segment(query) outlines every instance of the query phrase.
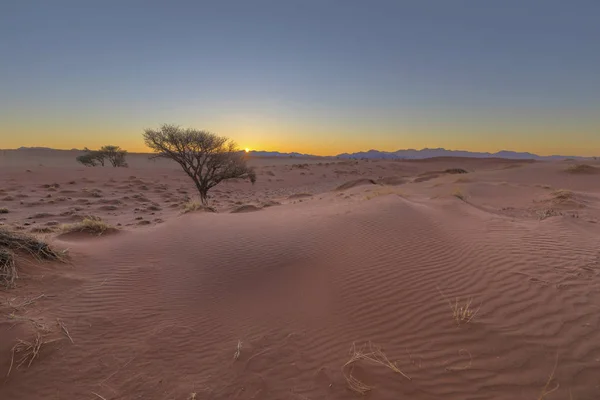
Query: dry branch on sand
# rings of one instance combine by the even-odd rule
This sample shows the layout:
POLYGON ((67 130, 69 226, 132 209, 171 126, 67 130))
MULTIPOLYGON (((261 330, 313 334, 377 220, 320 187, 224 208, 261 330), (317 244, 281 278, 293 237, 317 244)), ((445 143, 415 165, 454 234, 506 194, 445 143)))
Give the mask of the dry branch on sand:
POLYGON ((63 232, 67 233, 76 232, 80 232, 94 234, 99 236, 106 233, 118 231, 116 230, 118 229, 103 221, 98 217, 89 216, 85 218, 80 222, 72 224, 64 225, 62 227, 63 232))
POLYGON ((55 339, 47 340, 37 331, 35 338, 31 342, 19 339, 13 347, 11 351, 11 360, 7 376, 9 376, 16 361, 16 368, 19 368, 24 365, 28 368, 39 355, 40 351, 44 345, 52 343, 62 339, 55 339))
POLYGON ((353 343, 350 349, 350 358, 342 367, 342 373, 347 382, 349 388, 354 391, 363 395, 373 389, 373 387, 361 381, 352 375, 354 367, 359 361, 364 361, 383 366, 401 375, 410 381, 412 379, 401 371, 397 366, 395 362, 391 362, 382 350, 370 342, 368 342, 357 348, 355 343, 353 343))

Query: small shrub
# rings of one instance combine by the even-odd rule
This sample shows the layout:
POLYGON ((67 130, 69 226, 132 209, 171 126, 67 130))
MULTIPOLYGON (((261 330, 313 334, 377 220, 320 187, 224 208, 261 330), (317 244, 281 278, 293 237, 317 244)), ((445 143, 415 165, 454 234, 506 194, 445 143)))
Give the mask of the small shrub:
POLYGON ((463 201, 466 201, 466 196, 461 190, 457 188, 452 194, 455 197, 463 201))
POLYGON ((6 208, 0 208, 0 214, 5 214, 9 213, 9 210, 6 208))
POLYGON ((443 172, 450 174, 464 174, 468 173, 468 171, 460 168, 450 168, 452 169, 447 169, 443 172))

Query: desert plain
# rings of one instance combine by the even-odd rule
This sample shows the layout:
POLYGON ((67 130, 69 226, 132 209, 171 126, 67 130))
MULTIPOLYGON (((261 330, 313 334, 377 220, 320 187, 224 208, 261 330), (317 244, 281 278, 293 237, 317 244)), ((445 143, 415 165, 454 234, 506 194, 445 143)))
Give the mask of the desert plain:
POLYGON ((257 173, 257 183, 229 181, 210 190, 212 210, 184 211, 197 197, 193 183, 174 162, 131 153, 128 168, 85 167, 75 162, 77 151, 0 150, 0 228, 37 236, 65 255, 62 261, 42 262, 21 254, 15 262, 19 277, 12 288, 0 288, 0 400, 40 399, 371 399, 460 400, 471 399, 592 400, 600 397, 600 161, 540 161, 497 159, 437 158, 422 160, 350 160, 331 158, 248 158, 257 173), (69 226, 91 217, 115 227, 101 235, 67 231, 69 226))

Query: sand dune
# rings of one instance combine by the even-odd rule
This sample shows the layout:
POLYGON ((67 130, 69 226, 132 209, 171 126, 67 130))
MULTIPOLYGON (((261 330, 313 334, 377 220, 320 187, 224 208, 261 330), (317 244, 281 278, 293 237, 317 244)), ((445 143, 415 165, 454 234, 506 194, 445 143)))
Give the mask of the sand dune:
POLYGON ((221 184, 211 200, 219 212, 180 214, 183 204, 194 197, 193 186, 173 165, 133 157, 129 169, 78 168, 69 157, 36 153, 18 162, 0 158, 2 197, 16 198, 0 202, 10 212, 0 215, 3 224, 23 230, 48 226, 53 230, 45 235, 56 248, 69 248, 70 264, 19 262, 21 277, 16 288, 0 292, 0 375, 9 369, 12 347, 18 339, 31 340, 37 330, 31 320, 48 325, 47 337, 61 339, 44 347, 30 367, 15 368, 0 386, 1 399, 61 398, 68 399, 189 399, 194 392, 197 399, 347 399, 363 397, 348 387, 348 374, 368 388, 369 399, 599 399, 600 353, 600 251, 599 244, 600 190, 595 174, 565 172, 568 162, 534 163, 500 160, 446 159, 413 161, 253 160, 254 165, 274 173, 262 176, 255 186, 242 182, 221 184), (64 237, 49 221, 71 223, 91 212, 121 229, 116 235, 64 237), (405 376, 382 365, 361 359, 342 370, 353 344, 378 346, 405 376), (469 174, 442 174, 417 183, 415 178, 451 168, 468 169, 469 174), (452 307, 464 307, 470 300, 471 315, 457 321, 452 307), (233 209, 250 205, 260 212, 228 213, 233 209), (348 181, 369 181, 374 183, 337 188, 348 181), (44 297, 24 307, 13 307, 43 293, 44 297), (69 331, 73 344, 56 323, 57 317, 69 331), (379 184, 404 179, 401 185, 379 184))

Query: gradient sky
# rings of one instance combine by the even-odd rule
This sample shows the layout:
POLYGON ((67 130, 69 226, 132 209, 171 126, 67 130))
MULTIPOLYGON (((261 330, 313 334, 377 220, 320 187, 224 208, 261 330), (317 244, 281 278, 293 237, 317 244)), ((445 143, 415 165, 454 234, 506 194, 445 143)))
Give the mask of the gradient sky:
POLYGON ((391 151, 403 148, 440 147, 478 151, 517 150, 548 154, 600 155, 600 1, 556 0, 411 0, 311 0, 115 1, 7 0, 0 2, 0 148, 39 146, 77 148, 116 144, 133 151, 145 150, 141 136, 143 129, 169 123, 209 130, 236 140, 241 147, 264 150, 295 151, 325 155, 374 149, 391 151))

